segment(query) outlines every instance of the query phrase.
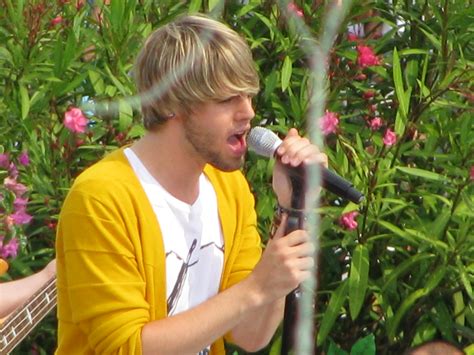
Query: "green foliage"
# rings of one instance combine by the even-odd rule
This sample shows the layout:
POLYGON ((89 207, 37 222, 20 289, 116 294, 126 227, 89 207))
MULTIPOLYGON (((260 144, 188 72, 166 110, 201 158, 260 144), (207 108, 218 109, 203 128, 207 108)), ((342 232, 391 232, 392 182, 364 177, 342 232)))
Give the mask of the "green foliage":
MULTIPOLYGON (((464 348, 474 342, 474 306, 472 285, 474 277, 474 186, 470 172, 474 165, 473 64, 474 8, 466 1, 443 0, 397 1, 368 0, 355 2, 343 23, 328 62, 327 110, 339 114, 338 131, 323 137, 332 168, 364 192, 366 198, 360 208, 323 191, 321 198, 320 239, 321 243, 319 283, 315 321, 318 331, 315 341, 319 350, 332 354, 373 354, 392 354, 431 339, 442 338, 464 348), (377 38, 375 29, 356 42, 348 39, 346 28, 357 23, 370 28, 383 23, 388 30, 377 38), (361 68, 356 47, 359 43, 374 48, 380 63, 361 68), (357 227, 351 231, 339 223, 340 216, 358 210, 357 227), (383 143, 387 128, 396 133, 396 142, 390 146, 383 143), (371 130, 371 121, 381 117, 382 126, 371 130)), ((255 124, 264 123, 283 135, 292 126, 306 133, 312 92, 305 41, 318 39, 326 20, 324 1, 295 1, 303 11, 307 34, 299 34, 297 22, 289 21, 288 11, 271 1, 175 1, 132 0, 112 1, 110 7, 97 0, 95 11, 87 4, 78 8, 75 1, 22 1, 0 0, 0 152, 28 152, 32 163, 20 176, 29 189, 28 212, 35 217, 24 231, 24 242, 5 279, 31 274, 53 257, 55 225, 61 204, 75 176, 110 150, 130 142, 142 134, 132 74, 134 59, 144 39, 156 27, 181 13, 199 11, 213 13, 244 35, 252 48, 261 78, 261 92, 255 99, 256 115, 255 124), (85 133, 71 133, 63 124, 65 112, 72 107, 81 107, 90 119, 85 133), (54 26, 51 21, 61 15, 61 21, 54 26)), ((245 169, 256 195, 260 230, 265 241, 272 221, 274 201, 270 183, 272 163, 250 153, 245 169)), ((54 344, 44 336, 54 334, 54 320, 51 316, 16 350, 22 354, 33 348, 51 354, 54 344)), ((278 332, 273 343, 264 352, 275 353, 282 335, 278 332)))

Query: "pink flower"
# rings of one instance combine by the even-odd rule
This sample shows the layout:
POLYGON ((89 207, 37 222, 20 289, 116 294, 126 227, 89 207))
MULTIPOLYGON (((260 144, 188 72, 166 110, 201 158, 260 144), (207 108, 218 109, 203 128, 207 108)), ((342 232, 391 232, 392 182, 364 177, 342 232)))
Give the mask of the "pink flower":
POLYGON ((9 160, 9 156, 8 153, 3 153, 1 154, 0 155, 0 168, 4 168, 4 169, 8 168, 9 164, 10 164, 9 160))
POLYGON ((30 223, 33 217, 27 213, 26 213, 25 209, 21 209, 10 215, 14 223, 14 224, 18 225, 19 224, 26 224, 30 223))
POLYGON ((4 179, 4 186, 8 189, 15 193, 16 196, 21 196, 28 190, 26 186, 22 184, 17 182, 14 178, 8 177, 4 179))
POLYGON ((59 24, 63 21, 63 19, 59 14, 58 16, 51 20, 50 23, 51 26, 55 26, 59 24))
POLYGON ((376 117, 372 119, 369 124, 370 125, 370 129, 374 131, 378 130, 382 125, 383 123, 382 119, 380 117, 376 117))
POLYGON ((88 121, 87 119, 79 108, 71 108, 65 113, 64 120, 64 124, 71 132, 84 133, 87 125, 88 121))
POLYGON ((11 162, 9 168, 9 176, 14 179, 16 179, 18 176, 18 170, 16 166, 13 162, 11 162))
POLYGON ((24 209, 26 206, 28 202, 28 198, 18 197, 16 197, 13 203, 15 209, 24 209))
POLYGON ((397 139, 397 137, 395 133, 391 130, 388 128, 385 133, 383 140, 383 143, 387 146, 391 146, 396 143, 397 139))
POLYGON ((75 5, 77 10, 79 10, 85 5, 86 1, 87 0, 78 0, 76 1, 76 5, 75 5))
POLYGON ((29 157, 27 151, 24 151, 19 155, 18 160, 20 164, 25 166, 29 165, 30 162, 29 157))
POLYGON ((380 65, 380 61, 379 59, 375 54, 373 50, 370 46, 360 45, 361 44, 357 45, 358 57, 357 61, 359 66, 363 68, 367 67, 372 66, 380 65))
POLYGON ((348 41, 354 42, 358 40, 360 38, 357 36, 358 35, 352 32, 349 32, 347 36, 348 41))
POLYGON ((363 98, 367 100, 368 100, 374 97, 375 95, 375 91, 371 90, 368 90, 363 93, 363 98))
MULTIPOLYGON (((17 238, 12 238, 8 243, 1 246, 0 247, 0 257, 5 259, 9 257, 15 258, 17 255, 19 243, 17 238)), ((1 237, 3 243, 3 236, 2 238, 1 237)))
POLYGON ((353 212, 348 212, 343 214, 340 218, 340 223, 345 229, 352 230, 356 229, 358 225, 357 221, 355 219, 358 215, 358 211, 351 211, 353 212))
POLYGON ((13 219, 10 215, 6 216, 5 215, 4 221, 4 225, 5 225, 7 230, 11 230, 14 227, 15 223, 13 219))
POLYGON ((320 127, 324 135, 326 136, 332 133, 335 133, 337 129, 339 123, 339 119, 337 113, 326 111, 325 115, 321 118, 320 123, 320 127))
POLYGON ((304 12, 293 2, 289 2, 287 6, 287 10, 290 12, 294 13, 295 15, 299 17, 303 17, 304 16, 304 12))
POLYGON ((470 170, 470 179, 473 180, 474 180, 474 166, 472 166, 470 170))

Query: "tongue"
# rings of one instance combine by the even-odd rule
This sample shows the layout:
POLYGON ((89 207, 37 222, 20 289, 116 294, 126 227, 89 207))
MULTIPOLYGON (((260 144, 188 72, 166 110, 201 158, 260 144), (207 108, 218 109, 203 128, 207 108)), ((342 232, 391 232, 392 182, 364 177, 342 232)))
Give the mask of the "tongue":
POLYGON ((241 154, 245 151, 246 147, 246 146, 245 142, 242 136, 233 135, 235 136, 231 136, 228 140, 228 142, 232 150, 236 153, 241 154))

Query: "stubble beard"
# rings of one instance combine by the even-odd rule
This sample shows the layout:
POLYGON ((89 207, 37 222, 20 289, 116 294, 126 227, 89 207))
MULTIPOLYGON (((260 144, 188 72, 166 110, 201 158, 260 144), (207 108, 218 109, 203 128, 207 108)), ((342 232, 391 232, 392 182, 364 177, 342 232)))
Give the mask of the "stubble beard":
POLYGON ((195 124, 192 118, 185 120, 184 127, 185 137, 198 155, 207 163, 220 170, 227 172, 238 170, 244 165, 244 156, 227 158, 219 151, 219 147, 215 143, 219 141, 217 137, 195 124))

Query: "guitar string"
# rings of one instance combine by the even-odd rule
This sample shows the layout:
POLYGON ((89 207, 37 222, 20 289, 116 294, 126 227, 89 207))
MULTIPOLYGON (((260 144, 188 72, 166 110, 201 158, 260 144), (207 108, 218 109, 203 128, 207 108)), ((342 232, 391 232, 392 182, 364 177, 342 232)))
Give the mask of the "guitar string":
POLYGON ((36 325, 36 323, 42 320, 56 304, 57 295, 54 292, 51 296, 50 301, 46 303, 46 307, 44 306, 44 302, 40 303, 36 307, 31 310, 32 316, 31 315, 27 321, 25 317, 16 325, 10 326, 9 332, 2 330, 0 333, 1 338, 0 342, 5 344, 0 349, 3 351, 7 347, 13 343, 15 346, 28 335, 29 332, 24 331, 36 325), (13 339, 8 339, 9 335, 13 335, 13 339), (41 310, 37 311, 38 307, 41 310), (24 325, 25 321, 28 322, 24 325))
MULTIPOLYGON (((27 330, 35 325, 44 318, 55 305, 56 298, 56 293, 52 294, 51 302, 46 303, 51 306, 50 308, 44 307, 37 313, 30 317, 31 322, 27 322, 26 326, 22 325, 26 319, 24 318, 17 324, 22 326, 19 330, 15 326, 11 327, 10 332, 0 333, 1 337, 0 342, 4 344, 4 346, 0 348, 1 352, 10 347, 10 351, 30 333, 24 331, 27 330), (14 334, 14 338, 8 340, 8 336, 14 334)), ((34 312, 36 309, 33 309, 34 312)))
MULTIPOLYGON (((55 297, 56 291, 55 278, 53 278, 43 287, 45 288, 41 290, 30 299, 20 310, 16 311, 13 315, 6 319, 5 323, 0 326, 2 330, 12 325, 10 324, 16 322, 19 317, 24 317, 23 312, 36 303, 37 303, 40 307, 44 300, 48 300, 46 296, 55 297), (48 292, 53 291, 49 296, 48 292)), ((36 310, 37 307, 33 307, 33 311, 36 310)), ((50 304, 52 302, 47 302, 46 305, 50 304)))

